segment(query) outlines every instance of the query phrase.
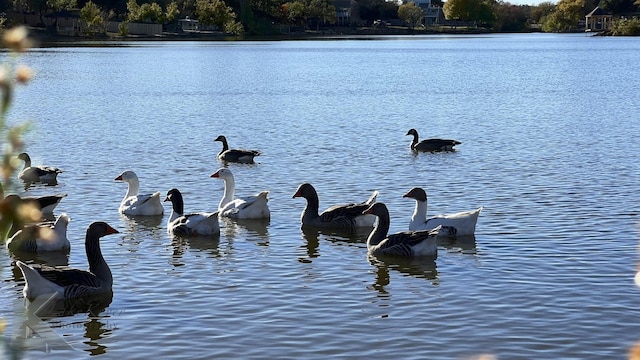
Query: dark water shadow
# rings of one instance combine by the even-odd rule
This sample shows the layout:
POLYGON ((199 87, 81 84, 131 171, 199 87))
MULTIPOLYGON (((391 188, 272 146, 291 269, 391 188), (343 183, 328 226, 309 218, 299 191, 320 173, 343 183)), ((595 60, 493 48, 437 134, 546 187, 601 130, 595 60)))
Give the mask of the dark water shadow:
POLYGON ((17 251, 19 252, 10 252, 12 269, 13 269, 14 279, 19 280, 23 279, 21 270, 16 265, 16 261, 19 260, 29 265, 33 264, 44 265, 55 267, 59 266, 64 267, 69 266, 69 259, 70 253, 67 251, 55 251, 35 253, 17 251))
MULTIPOLYGON (((138 245, 146 238, 152 237, 151 238, 160 240, 166 236, 166 228, 161 225, 163 225, 164 215, 144 216, 137 216, 122 214, 120 214, 122 225, 125 229, 122 233, 122 241, 130 245, 138 245)), ((129 251, 136 251, 136 248, 130 248, 129 251)))
POLYGON ((220 235, 198 236, 187 237, 183 236, 174 235, 171 240, 171 246, 173 250, 172 255, 170 260, 170 264, 177 267, 186 265, 182 258, 187 251, 196 251, 207 255, 214 258, 218 258, 224 256, 225 252, 220 250, 219 246, 220 244, 220 235))
POLYGON ((84 331, 83 337, 88 340, 83 342, 89 346, 88 352, 93 355, 106 354, 107 346, 98 341, 110 336, 115 327, 109 325, 103 320, 109 316, 104 313, 113 300, 113 292, 101 295, 84 297, 79 299, 54 300, 45 296, 40 297, 31 302, 26 300, 17 301, 15 305, 15 313, 23 315, 23 320, 20 324, 15 336, 12 338, 10 346, 14 349, 25 350, 35 350, 49 353, 53 350, 77 350, 54 330, 58 328, 82 327, 84 331), (87 318, 79 321, 74 319, 79 314, 86 314, 87 318))
POLYGON ((376 275, 373 284, 369 285, 368 289, 376 291, 382 295, 388 295, 386 288, 391 282, 390 272, 397 272, 403 276, 408 276, 427 280, 433 285, 439 285, 436 259, 432 257, 417 257, 413 258, 399 257, 379 257, 369 254, 368 259, 371 264, 377 268, 376 275))
POLYGON ((29 181, 23 181, 24 189, 26 191, 39 187, 51 187, 56 186, 60 183, 55 179, 53 180, 42 180, 33 182, 29 181))
POLYGON ((237 238, 245 238, 248 240, 255 240, 257 245, 262 246, 268 246, 270 241, 269 232, 270 219, 233 219, 226 217, 220 217, 221 227, 221 234, 222 232, 227 240, 233 241, 237 238))
POLYGON ((465 235, 467 236, 447 237, 442 237, 437 239, 438 246, 444 248, 450 252, 458 252, 466 254, 476 254, 476 239, 475 235, 465 235))
POLYGON ((372 228, 363 228, 356 231, 345 232, 322 229, 311 227, 301 227, 301 236, 305 243, 299 247, 305 255, 298 258, 298 262, 308 263, 312 262, 312 259, 320 256, 319 245, 320 247, 320 237, 322 239, 338 245, 342 245, 365 244, 372 228))

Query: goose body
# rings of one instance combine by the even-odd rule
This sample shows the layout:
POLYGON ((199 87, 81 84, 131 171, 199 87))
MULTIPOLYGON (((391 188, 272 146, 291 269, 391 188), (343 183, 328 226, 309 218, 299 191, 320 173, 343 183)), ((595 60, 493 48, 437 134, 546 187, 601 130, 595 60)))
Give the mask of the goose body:
POLYGON ((219 215, 232 218, 243 219, 263 219, 270 218, 270 211, 268 205, 268 197, 269 191, 263 191, 257 194, 258 195, 235 198, 235 182, 233 174, 230 169, 222 168, 210 176, 214 178, 221 178, 224 182, 224 194, 218 206, 219 215))
POLYGON ((60 194, 40 196, 20 196, 15 194, 11 194, 5 197, 3 185, 0 183, 0 202, 9 204, 12 206, 28 205, 40 210, 41 214, 52 214, 54 209, 62 200, 68 194, 60 194))
POLYGON ((0 210, 3 214, 0 218, 0 237, 6 239, 12 236, 19 230, 23 228, 25 224, 41 220, 42 218, 53 219, 53 210, 67 194, 36 197, 22 197, 15 194, 11 194, 4 198, 0 202, 0 210))
POLYGON ((42 214, 52 214, 54 210, 57 206, 67 194, 54 194, 56 195, 35 196, 21 197, 23 203, 31 204, 40 210, 42 214))
POLYGON ((27 183, 37 183, 41 182, 46 183, 57 183, 57 175, 63 171, 59 168, 48 166, 32 166, 31 160, 30 156, 26 153, 22 153, 18 155, 18 158, 24 161, 24 168, 20 171, 19 176, 20 179, 27 183))
POLYGON ((213 141, 218 141, 222 142, 223 148, 217 156, 219 160, 227 162, 254 163, 254 157, 260 155, 260 151, 256 150, 238 149, 230 149, 227 141, 226 136, 220 135, 213 141))
POLYGON ((375 203, 362 213, 368 214, 372 214, 378 217, 378 221, 375 227, 370 234, 367 240, 367 248, 370 253, 374 255, 398 256, 403 257, 428 257, 437 258, 437 237, 441 234, 449 234, 456 231, 454 229, 441 226, 429 230, 400 232, 388 235, 390 220, 388 209, 384 203, 375 203))
POLYGON ((70 251, 70 243, 67 237, 67 230, 70 219, 64 212, 56 220, 52 226, 48 225, 42 225, 38 224, 28 225, 19 230, 6 241, 6 248, 13 252, 23 252, 34 253, 52 251, 70 251))
POLYGON ((119 212, 123 214, 137 216, 147 216, 162 215, 164 212, 164 208, 160 199, 161 194, 159 191, 152 194, 139 194, 140 185, 138 177, 134 171, 127 170, 114 179, 117 181, 125 181, 128 185, 128 189, 119 207, 119 212))
POLYGON ((363 213, 370 205, 374 203, 379 191, 374 191, 370 198, 364 202, 338 205, 335 205, 318 214, 319 203, 318 195, 314 187, 308 183, 304 183, 299 186, 292 198, 302 197, 306 199, 307 203, 301 215, 301 223, 303 227, 308 226, 327 229, 346 231, 353 231, 359 228, 368 227, 373 227, 375 220, 375 216, 364 214, 363 213))
POLYGON ((481 207, 474 210, 448 214, 442 214, 427 218, 427 195, 423 188, 416 187, 412 189, 403 196, 405 198, 413 198, 416 202, 409 226, 409 230, 421 230, 430 229, 440 225, 454 227, 456 230, 456 236, 463 236, 474 235, 477 222, 479 215, 483 208, 481 207))
POLYGON ((113 279, 112 274, 102 255, 99 242, 101 237, 119 232, 104 222, 94 222, 87 228, 85 243, 85 248, 89 265, 89 270, 72 269, 68 268, 34 267, 19 261, 15 262, 23 274, 25 281, 23 292, 25 298, 32 300, 40 296, 51 296, 55 299, 71 299, 94 295, 108 294, 112 292, 113 279))
POLYGON ((454 146, 462 143, 455 140, 445 139, 441 139, 435 138, 419 141, 419 137, 418 132, 414 129, 410 129, 406 135, 412 135, 413 139, 410 145, 411 150, 415 151, 428 152, 432 152, 455 151, 454 146))
POLYGON ((200 212, 184 214, 184 204, 182 195, 179 190, 174 188, 168 191, 167 195, 164 201, 170 201, 172 204, 172 210, 169 218, 167 222, 167 230, 169 234, 187 236, 206 236, 219 235, 220 231, 218 216, 218 211, 209 213, 205 212, 200 212))

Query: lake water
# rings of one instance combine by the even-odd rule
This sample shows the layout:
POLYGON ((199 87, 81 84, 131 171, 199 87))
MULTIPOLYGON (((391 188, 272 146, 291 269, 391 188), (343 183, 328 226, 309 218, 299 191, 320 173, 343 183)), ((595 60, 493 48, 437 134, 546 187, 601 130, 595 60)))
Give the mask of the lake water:
MULTIPOLYGON (((12 123, 33 122, 25 141, 34 163, 63 167, 57 187, 33 187, 28 194, 69 193, 54 214, 67 213, 72 219, 68 232, 73 246, 67 263, 85 269, 84 232, 91 222, 104 219, 122 233, 102 238, 102 251, 114 274, 114 300, 100 313, 42 317, 50 347, 30 338, 21 355, 23 359, 114 358, 344 358, 461 359, 484 355, 502 359, 622 359, 640 338, 639 289, 633 284, 638 265, 640 115, 640 38, 593 37, 583 34, 507 34, 478 36, 424 36, 302 41, 232 42, 123 42, 115 46, 98 43, 34 49, 20 59, 37 71, 35 80, 18 91, 9 118, 12 123), (334 204, 366 200, 374 189, 391 210, 391 233, 407 229, 414 202, 401 196, 412 187, 423 186, 429 194, 429 214, 453 212, 483 207, 474 238, 441 243, 437 261, 388 262, 366 255, 365 234, 351 237, 301 232, 299 219, 305 200, 291 198, 301 182, 311 182, 319 192, 321 210, 334 204), (243 223, 223 220, 220 239, 173 239, 165 233, 168 214, 143 221, 119 215, 117 210, 127 185, 113 180, 125 169, 137 171, 143 192, 182 190, 187 211, 215 210, 224 190, 222 181, 208 177, 223 165, 215 159, 222 145, 212 140, 224 133, 232 146, 262 150, 254 165, 231 164, 239 196, 270 190, 271 221, 243 223), (457 153, 413 155, 405 133, 415 127, 422 137, 448 137, 462 142, 457 153)), ((21 278, 4 246, 0 251, 0 317, 7 323, 4 338, 14 338, 25 320, 21 278)))

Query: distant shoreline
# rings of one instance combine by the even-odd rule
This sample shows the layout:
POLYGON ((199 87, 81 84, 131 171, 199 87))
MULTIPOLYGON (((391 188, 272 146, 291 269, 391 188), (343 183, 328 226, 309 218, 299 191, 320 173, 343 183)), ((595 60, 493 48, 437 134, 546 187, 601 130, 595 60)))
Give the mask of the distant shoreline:
POLYGON ((61 36, 42 29, 36 28, 31 29, 36 41, 43 45, 53 45, 73 43, 113 42, 115 45, 119 42, 142 41, 252 41, 309 40, 353 39, 358 37, 383 36, 439 35, 457 35, 488 34, 496 32, 482 29, 445 29, 441 30, 425 29, 412 29, 401 27, 389 27, 383 28, 361 27, 359 28, 332 28, 316 31, 295 32, 276 35, 247 35, 239 37, 216 32, 182 33, 174 33, 166 32, 156 35, 129 35, 123 36, 115 34, 111 34, 100 36, 61 36))

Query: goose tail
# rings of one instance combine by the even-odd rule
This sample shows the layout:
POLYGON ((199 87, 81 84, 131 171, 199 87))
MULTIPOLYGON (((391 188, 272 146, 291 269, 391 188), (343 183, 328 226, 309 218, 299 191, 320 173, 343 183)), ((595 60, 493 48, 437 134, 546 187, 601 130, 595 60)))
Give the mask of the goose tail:
POLYGON ((262 191, 256 195, 259 198, 264 198, 265 201, 268 201, 268 197, 269 191, 262 191))
POLYGON ((40 275, 37 270, 21 261, 19 259, 16 264, 22 273, 25 280, 25 285, 23 291, 24 297, 30 300, 42 295, 58 294, 62 292, 62 287, 51 282, 40 275))
POLYGON ((371 206, 376 200, 379 193, 379 191, 377 190, 375 190, 370 197, 365 203, 366 205, 371 206))

